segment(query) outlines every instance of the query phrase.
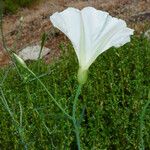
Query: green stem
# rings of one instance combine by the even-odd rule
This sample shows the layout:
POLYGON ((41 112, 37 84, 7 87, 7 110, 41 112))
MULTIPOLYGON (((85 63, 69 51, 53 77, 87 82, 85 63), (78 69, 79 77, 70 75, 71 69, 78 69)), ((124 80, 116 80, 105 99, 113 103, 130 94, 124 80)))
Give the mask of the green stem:
MULTIPOLYGON (((1 11, 0 14, 0 32, 3 46, 7 53, 9 54, 9 51, 6 45, 4 34, 3 29, 3 10, 0 10, 1 11)), ((1 4, 1 1, 0 4, 2 5, 4 4, 1 4)), ((1 9, 3 9, 2 7, 1 9)))
POLYGON ((14 114, 11 110, 8 104, 6 99, 2 88, 0 86, 0 91, 2 96, 1 99, 4 105, 4 106, 10 115, 12 119, 13 123, 15 127, 18 132, 21 139, 22 144, 24 145, 24 149, 27 150, 28 148, 27 149, 27 144, 25 143, 23 134, 22 119, 22 109, 21 104, 19 101, 20 113, 20 123, 15 119, 14 114))
POLYGON ((79 150, 81 149, 80 142, 80 132, 79 125, 77 121, 76 116, 77 104, 78 98, 81 92, 82 85, 79 85, 77 89, 74 101, 73 105, 73 109, 72 114, 73 123, 75 130, 76 137, 78 149, 79 150))
POLYGON ((40 79, 28 68, 27 69, 37 80, 47 93, 58 107, 68 118, 72 120, 72 117, 62 108, 56 100, 51 94, 49 91, 40 79))
POLYGON ((16 126, 17 124, 17 127, 19 123, 15 120, 14 115, 11 110, 8 104, 6 99, 2 88, 0 86, 1 98, 1 99, 6 109, 10 115, 12 119, 16 126))
POLYGON ((149 106, 150 102, 150 90, 148 94, 148 99, 145 105, 144 106, 144 107, 141 113, 140 120, 140 150, 144 150, 145 149, 143 137, 144 124, 144 120, 147 108, 149 106))

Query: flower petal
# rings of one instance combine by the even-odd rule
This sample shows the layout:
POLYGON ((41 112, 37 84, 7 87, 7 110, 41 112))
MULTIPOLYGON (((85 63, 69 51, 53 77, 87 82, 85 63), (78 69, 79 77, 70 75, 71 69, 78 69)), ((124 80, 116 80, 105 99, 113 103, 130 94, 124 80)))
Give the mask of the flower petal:
POLYGON ((100 11, 95 9, 96 8, 89 7, 87 7, 82 10, 82 15, 84 24, 85 36, 86 56, 86 60, 84 64, 83 64, 86 69, 89 67, 100 54, 108 49, 113 46, 116 47, 117 47, 121 46, 130 41, 130 35, 134 34, 133 33, 133 30, 129 28, 127 28, 126 22, 120 19, 115 18, 110 16, 107 12, 100 11))
POLYGON ((76 52, 78 58, 79 58, 80 44, 80 38, 81 34, 80 36, 81 24, 81 20, 80 11, 77 9, 73 8, 69 7, 71 8, 68 8, 62 12, 58 13, 59 12, 54 13, 50 18, 50 19, 54 26, 63 32, 71 41, 76 52))
POLYGON ((94 9, 96 8, 91 7, 87 7, 81 10, 81 11, 83 22, 84 29, 85 45, 86 53, 83 55, 86 55, 86 60, 85 58, 83 66, 87 68, 90 66, 88 64, 90 60, 89 59, 93 54, 94 56, 95 46, 96 45, 97 45, 96 41, 97 39, 101 34, 105 26, 105 21, 108 16, 108 13, 106 12, 101 11, 94 9))
POLYGON ((106 25, 101 35, 98 39, 99 43, 97 45, 95 49, 96 50, 94 55, 92 59, 97 59, 95 58, 101 54, 101 53, 114 46, 115 47, 119 47, 130 41, 130 35, 133 35, 133 30, 129 28, 127 28, 127 26, 125 22, 126 21, 109 16, 106 21, 106 25))

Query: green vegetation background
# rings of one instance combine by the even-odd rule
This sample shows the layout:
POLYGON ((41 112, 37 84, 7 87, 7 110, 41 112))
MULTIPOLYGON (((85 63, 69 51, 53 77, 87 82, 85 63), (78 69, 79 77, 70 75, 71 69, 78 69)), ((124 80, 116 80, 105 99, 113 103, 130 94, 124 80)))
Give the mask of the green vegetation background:
POLYGON ((36 2, 40 1, 38 0, 3 0, 4 5, 4 9, 5 13, 14 13, 21 7, 28 7, 36 2))
MULTIPOLYGON (((81 132, 82 148, 85 150, 99 150, 103 149, 114 150, 135 150, 139 149, 141 141, 141 135, 143 135, 145 149, 150 149, 150 106, 148 106, 143 124, 141 125, 140 117, 144 106, 150 98, 148 98, 148 92, 150 88, 150 42, 142 36, 140 37, 134 36, 131 43, 129 43, 118 49, 112 48, 103 53, 90 68, 88 81, 85 85, 79 98, 78 107, 79 116, 83 115, 83 120, 81 124, 81 132)), ((54 104, 43 89, 32 76, 29 75, 24 69, 11 66, 0 70, 0 87, 1 91, 0 96, 0 149, 5 150, 16 150, 20 149, 39 150, 68 150, 66 149, 76 150, 75 137, 72 125, 63 115, 59 109, 54 104), (26 76, 26 81, 21 78, 24 73, 26 76), (11 112, 6 111, 8 106, 9 106, 11 112), (17 122, 13 121, 13 117, 17 122)), ((37 74, 60 104, 71 114, 73 100, 77 84, 76 76, 78 68, 78 63, 73 49, 71 44, 64 43, 60 45, 62 55, 60 59, 51 64, 47 65, 41 62, 39 67, 37 67, 37 63, 28 62, 28 66, 37 74)))

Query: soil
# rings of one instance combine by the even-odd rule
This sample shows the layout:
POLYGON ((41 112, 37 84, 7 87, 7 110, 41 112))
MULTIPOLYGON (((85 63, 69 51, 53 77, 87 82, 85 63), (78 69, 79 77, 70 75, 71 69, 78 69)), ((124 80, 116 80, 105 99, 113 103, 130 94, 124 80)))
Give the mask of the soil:
MULTIPOLYGON (((4 16, 3 23, 3 30, 6 43, 8 48, 17 52, 21 49, 29 45, 34 44, 40 43, 41 36, 45 31, 49 36, 45 46, 51 49, 51 53, 46 58, 46 62, 50 62, 52 58, 59 56, 60 52, 59 46, 61 42, 67 42, 68 40, 61 32, 53 28, 51 23, 49 19, 50 15, 57 11, 61 11, 68 7, 75 7, 81 9, 86 6, 92 6, 98 9, 103 10, 109 12, 113 16, 118 17, 125 20, 129 26, 135 29, 138 33, 143 32, 150 27, 150 0, 93 0, 41 0, 41 2, 35 6, 28 8, 23 8, 16 13, 16 14, 4 16)), ((4 50, 4 49, 0 40, 0 66, 8 64, 9 58, 4 50)))

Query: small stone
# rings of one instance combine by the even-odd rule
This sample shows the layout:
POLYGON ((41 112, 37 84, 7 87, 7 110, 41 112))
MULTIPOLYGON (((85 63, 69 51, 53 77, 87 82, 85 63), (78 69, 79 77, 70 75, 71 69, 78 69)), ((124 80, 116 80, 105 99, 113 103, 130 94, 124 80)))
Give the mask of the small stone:
POLYGON ((144 35, 145 37, 150 40, 150 29, 148 30, 144 33, 144 35))
POLYGON ((40 56, 40 60, 42 58, 50 52, 50 49, 45 47, 43 47, 41 54, 41 56, 40 53, 41 47, 40 45, 35 45, 33 46, 29 46, 21 50, 18 55, 20 57, 25 61, 28 60, 38 60, 40 54, 40 56))

